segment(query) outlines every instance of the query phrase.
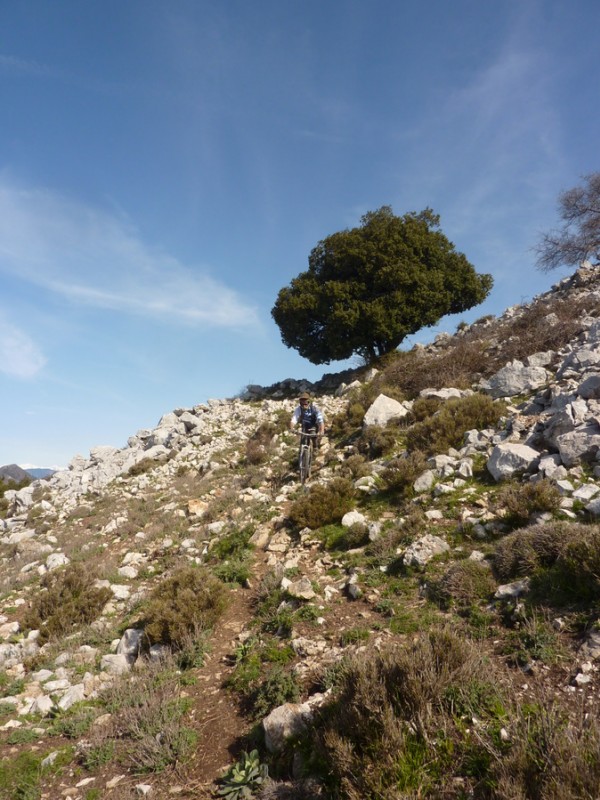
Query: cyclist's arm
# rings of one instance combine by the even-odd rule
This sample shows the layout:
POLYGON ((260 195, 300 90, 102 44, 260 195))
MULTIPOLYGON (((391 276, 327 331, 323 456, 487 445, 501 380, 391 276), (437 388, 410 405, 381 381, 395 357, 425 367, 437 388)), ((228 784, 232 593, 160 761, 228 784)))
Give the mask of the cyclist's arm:
POLYGON ((290 430, 294 430, 299 423, 300 419, 300 409, 296 408, 294 411, 290 420, 289 426, 290 430))
POLYGON ((316 420, 317 424, 317 431, 320 437, 324 435, 324 419, 323 415, 321 411, 317 409, 317 416, 316 420))

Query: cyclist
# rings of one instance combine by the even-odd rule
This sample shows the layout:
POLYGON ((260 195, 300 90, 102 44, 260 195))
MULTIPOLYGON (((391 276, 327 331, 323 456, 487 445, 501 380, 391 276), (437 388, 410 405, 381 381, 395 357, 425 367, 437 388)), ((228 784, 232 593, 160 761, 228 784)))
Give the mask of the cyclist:
POLYGON ((309 394, 303 391, 298 398, 299 404, 293 412, 290 422, 290 430, 294 430, 298 424, 301 424, 303 433, 309 432, 312 429, 316 429, 317 437, 315 440, 315 445, 318 449, 320 445, 320 439, 324 434, 324 418, 320 409, 312 403, 309 394))

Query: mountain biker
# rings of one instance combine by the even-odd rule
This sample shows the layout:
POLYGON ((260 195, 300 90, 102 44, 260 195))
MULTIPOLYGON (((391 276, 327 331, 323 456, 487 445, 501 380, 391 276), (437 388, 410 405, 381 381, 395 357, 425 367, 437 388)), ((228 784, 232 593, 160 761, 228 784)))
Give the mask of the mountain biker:
POLYGON ((311 402, 310 395, 306 392, 302 392, 298 399, 299 404, 293 412, 290 422, 290 430, 294 430, 298 424, 301 424, 302 432, 305 433, 310 431, 310 429, 315 429, 318 435, 315 441, 315 447, 319 447, 321 438, 324 434, 324 418, 320 409, 311 402))

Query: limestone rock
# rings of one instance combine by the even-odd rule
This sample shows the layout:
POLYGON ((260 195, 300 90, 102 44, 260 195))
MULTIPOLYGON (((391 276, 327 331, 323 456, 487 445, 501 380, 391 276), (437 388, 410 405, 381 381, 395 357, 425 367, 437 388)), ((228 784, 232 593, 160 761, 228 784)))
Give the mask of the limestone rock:
POLYGON ((381 393, 375 400, 366 412, 363 422, 364 426, 378 425, 383 427, 392 420, 404 418, 409 412, 408 408, 403 404, 381 393))

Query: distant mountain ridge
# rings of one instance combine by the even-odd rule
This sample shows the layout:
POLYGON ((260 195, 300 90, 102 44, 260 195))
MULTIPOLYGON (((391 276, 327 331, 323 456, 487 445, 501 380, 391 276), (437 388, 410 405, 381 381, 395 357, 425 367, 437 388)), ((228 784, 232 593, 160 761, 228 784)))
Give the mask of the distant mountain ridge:
POLYGON ((27 468, 25 471, 32 477, 35 479, 41 479, 46 478, 54 474, 56 470, 48 468, 27 468))
POLYGON ((10 482, 19 483, 30 480, 32 476, 25 470, 20 467, 16 464, 11 464, 0 467, 0 478, 10 482))
POLYGON ((0 467, 0 478, 11 482, 20 483, 26 480, 46 478, 54 474, 55 470, 47 468, 36 468, 24 469, 16 464, 11 464, 0 467))

